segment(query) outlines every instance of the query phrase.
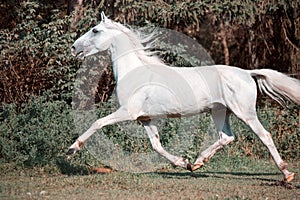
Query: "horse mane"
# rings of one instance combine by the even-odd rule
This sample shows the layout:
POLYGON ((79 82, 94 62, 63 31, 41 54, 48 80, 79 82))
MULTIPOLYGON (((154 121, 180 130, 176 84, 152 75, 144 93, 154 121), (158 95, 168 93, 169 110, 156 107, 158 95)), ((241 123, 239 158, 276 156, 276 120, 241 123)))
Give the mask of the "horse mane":
POLYGON ((154 48, 154 42, 157 38, 157 33, 155 30, 150 33, 151 34, 147 34, 143 31, 138 29, 135 29, 135 30, 128 26, 125 26, 121 24, 110 20, 109 22, 110 24, 109 28, 114 28, 121 31, 123 33, 128 37, 132 44, 134 49, 136 49, 134 52, 142 62, 146 64, 165 65, 165 64, 159 57, 155 55, 155 52, 152 52, 148 50, 154 48))

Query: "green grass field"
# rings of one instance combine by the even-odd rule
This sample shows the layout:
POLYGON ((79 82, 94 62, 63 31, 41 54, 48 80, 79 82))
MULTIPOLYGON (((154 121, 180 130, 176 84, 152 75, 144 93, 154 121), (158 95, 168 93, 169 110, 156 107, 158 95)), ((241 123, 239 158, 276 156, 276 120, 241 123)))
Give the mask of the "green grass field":
MULTIPOLYGON (((56 170, 44 168, 26 169, 14 169, 8 164, 1 164, 0 195, 0 199, 156 199, 259 199, 300 199, 300 179, 298 175, 291 184, 282 184, 282 176, 271 160, 256 160, 252 158, 236 157, 231 158, 225 155, 227 153, 222 152, 215 157, 203 168, 196 172, 192 173, 180 169, 169 167, 163 170, 149 173, 138 173, 114 172, 106 174, 96 174, 85 171, 72 171, 67 175, 56 170)), ((300 175, 300 162, 295 162, 290 164, 290 169, 300 175)))

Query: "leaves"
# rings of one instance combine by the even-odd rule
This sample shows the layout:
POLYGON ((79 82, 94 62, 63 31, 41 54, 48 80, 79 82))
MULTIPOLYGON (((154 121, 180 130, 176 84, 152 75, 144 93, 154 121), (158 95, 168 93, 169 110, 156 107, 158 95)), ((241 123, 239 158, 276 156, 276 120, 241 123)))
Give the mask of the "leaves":
POLYGON ((25 2, 21 4, 19 17, 24 20, 12 30, 3 30, 2 40, 4 44, 11 44, 2 46, 0 64, 2 67, 0 75, 1 79, 0 90, 4 95, 1 94, 0 101, 8 103, 13 102, 25 102, 30 94, 39 94, 49 89, 56 90, 63 87, 60 85, 69 84, 75 73, 66 73, 76 69, 76 64, 73 58, 67 55, 69 49, 69 45, 74 39, 74 35, 68 34, 66 28, 69 24, 69 17, 57 19, 52 16, 53 21, 48 23, 44 23, 40 26, 40 20, 36 15, 39 11, 40 5, 36 2, 25 2), (58 81, 65 80, 62 82, 58 81))

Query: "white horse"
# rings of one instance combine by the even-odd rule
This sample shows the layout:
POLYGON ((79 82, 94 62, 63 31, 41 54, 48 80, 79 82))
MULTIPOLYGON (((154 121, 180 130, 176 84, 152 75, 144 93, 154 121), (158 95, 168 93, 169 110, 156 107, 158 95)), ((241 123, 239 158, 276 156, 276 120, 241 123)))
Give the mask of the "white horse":
POLYGON ((82 148, 85 141, 97 130, 107 125, 128 120, 137 120, 141 122, 146 130, 154 150, 177 166, 193 171, 201 167, 219 150, 235 139, 230 127, 230 114, 233 113, 250 127, 269 150, 279 169, 283 173, 285 181, 290 183, 296 175, 288 170, 287 163, 283 161, 276 148, 270 134, 262 125, 258 119, 256 112, 257 85, 264 92, 278 102, 282 102, 284 98, 300 104, 300 81, 289 77, 276 71, 266 69, 256 70, 245 70, 229 66, 219 65, 185 68, 169 67, 156 57, 149 54, 142 44, 142 39, 126 27, 109 19, 102 13, 102 22, 75 41, 71 49, 73 55, 81 59, 102 51, 110 49, 113 65, 113 71, 117 84, 116 89, 120 107, 117 111, 105 117, 99 119, 69 147, 67 155, 73 154, 82 148), (155 118, 189 116, 201 113, 206 111, 210 111, 219 134, 219 139, 207 149, 200 153, 193 166, 186 160, 181 157, 169 154, 161 145, 157 128, 151 120, 155 118))

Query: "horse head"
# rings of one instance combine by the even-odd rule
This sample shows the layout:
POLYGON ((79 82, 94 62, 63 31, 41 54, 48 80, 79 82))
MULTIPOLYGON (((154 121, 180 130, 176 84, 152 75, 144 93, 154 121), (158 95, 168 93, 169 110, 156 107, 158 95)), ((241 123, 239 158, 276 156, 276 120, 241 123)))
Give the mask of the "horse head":
POLYGON ((72 55, 78 57, 79 59, 83 59, 86 57, 90 56, 99 52, 107 50, 111 45, 112 39, 115 35, 119 33, 118 29, 114 29, 114 22, 107 18, 103 12, 101 14, 101 22, 97 25, 95 26, 75 41, 73 45, 71 47, 71 51, 72 55))

